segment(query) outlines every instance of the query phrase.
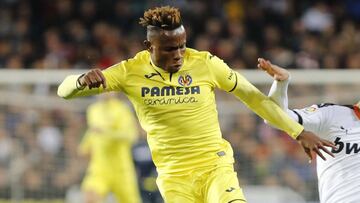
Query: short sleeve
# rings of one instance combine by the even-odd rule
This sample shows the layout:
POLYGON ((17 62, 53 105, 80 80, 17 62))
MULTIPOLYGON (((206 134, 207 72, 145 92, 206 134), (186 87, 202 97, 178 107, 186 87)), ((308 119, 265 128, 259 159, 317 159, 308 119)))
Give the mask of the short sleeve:
POLYGON ((316 105, 312 105, 312 106, 301 109, 297 109, 291 110, 297 115, 298 119, 298 122, 303 125, 305 130, 313 132, 316 134, 321 134, 323 130, 321 129, 326 129, 327 127, 327 112, 328 108, 320 108, 316 105))

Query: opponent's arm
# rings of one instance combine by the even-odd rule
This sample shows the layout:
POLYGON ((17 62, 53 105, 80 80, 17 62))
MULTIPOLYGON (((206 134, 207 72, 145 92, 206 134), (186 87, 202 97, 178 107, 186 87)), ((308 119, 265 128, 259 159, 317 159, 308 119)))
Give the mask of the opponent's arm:
POLYGON ((325 111, 318 109, 316 105, 302 109, 288 110, 288 99, 287 92, 289 83, 290 73, 285 69, 271 63, 270 61, 259 58, 258 61, 258 67, 266 72, 275 79, 272 84, 271 88, 268 95, 272 100, 280 106, 283 110, 287 112, 289 116, 299 123, 304 126, 305 130, 307 130, 319 134, 322 132, 323 128, 327 128, 326 125, 327 116, 324 115, 325 111))
MULTIPOLYGON (((271 88, 269 92, 268 96, 286 112, 293 119, 304 126, 305 130, 309 130, 309 131, 317 133, 317 134, 321 132, 321 127, 324 123, 323 120, 323 113, 320 111, 316 112, 312 112, 312 114, 308 116, 304 117, 300 115, 300 113, 293 110, 288 110, 288 99, 287 92, 290 79, 290 73, 285 69, 273 64, 269 61, 259 57, 258 62, 258 67, 269 74, 270 76, 274 78, 271 88)), ((316 140, 316 138, 310 134, 308 139, 311 139, 311 137, 316 140)), ((309 155, 309 149, 303 148, 309 155)))
MULTIPOLYGON (((267 73, 272 77, 274 78, 272 85, 268 94, 268 96, 272 100, 279 106, 293 119, 297 122, 299 122, 299 119, 297 115, 292 110, 288 109, 288 94, 287 96, 288 86, 291 78, 290 74, 287 70, 280 67, 276 65, 269 63, 271 62, 264 59, 260 58, 258 60, 258 68, 261 69, 267 73)), ((266 121, 265 119, 265 123, 269 123, 266 121)))

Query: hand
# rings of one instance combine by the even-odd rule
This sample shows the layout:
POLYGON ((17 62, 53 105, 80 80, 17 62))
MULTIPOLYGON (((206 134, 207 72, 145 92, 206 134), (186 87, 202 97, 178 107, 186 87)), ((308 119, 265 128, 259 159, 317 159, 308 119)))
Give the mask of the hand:
POLYGON ((90 88, 88 89, 96 88, 100 87, 102 85, 105 90, 106 86, 106 80, 103 74, 100 69, 92 69, 79 78, 79 82, 82 87, 84 87, 88 86, 90 88))
POLYGON ((320 149, 331 156, 334 157, 334 155, 325 147, 330 147, 334 149, 336 149, 335 145, 331 142, 327 140, 319 138, 319 137, 312 133, 307 131, 303 131, 298 135, 297 140, 304 150, 308 156, 310 160, 308 161, 310 162, 314 159, 312 151, 313 152, 314 152, 318 155, 324 160, 326 160, 326 159, 320 150, 320 149))
POLYGON ((268 60, 266 60, 262 58, 258 58, 258 63, 257 67, 268 73, 268 74, 276 80, 279 81, 283 81, 288 79, 290 75, 290 73, 285 69, 273 64, 268 60))

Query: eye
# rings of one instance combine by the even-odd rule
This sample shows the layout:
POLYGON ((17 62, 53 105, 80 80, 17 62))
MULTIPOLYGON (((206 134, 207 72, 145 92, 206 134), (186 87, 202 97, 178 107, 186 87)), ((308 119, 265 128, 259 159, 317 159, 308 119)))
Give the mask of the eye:
POLYGON ((167 47, 163 50, 171 52, 172 51, 176 50, 178 48, 176 47, 167 47))
POLYGON ((168 52, 175 51, 179 49, 185 49, 186 47, 186 46, 184 43, 183 45, 176 47, 165 47, 164 50, 168 52))

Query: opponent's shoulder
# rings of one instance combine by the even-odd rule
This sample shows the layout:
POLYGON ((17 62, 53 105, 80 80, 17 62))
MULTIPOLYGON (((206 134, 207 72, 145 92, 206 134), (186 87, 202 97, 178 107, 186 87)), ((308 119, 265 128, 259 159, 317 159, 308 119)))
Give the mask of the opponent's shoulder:
POLYGON ((332 112, 336 113, 338 111, 345 110, 349 110, 352 108, 348 105, 342 105, 331 103, 321 103, 319 104, 314 104, 308 107, 306 107, 302 109, 294 109, 296 110, 306 114, 313 114, 321 112, 332 112))
POLYGON ((320 109, 329 110, 351 110, 353 109, 353 105, 344 105, 340 104, 328 103, 323 103, 315 105, 320 109))

